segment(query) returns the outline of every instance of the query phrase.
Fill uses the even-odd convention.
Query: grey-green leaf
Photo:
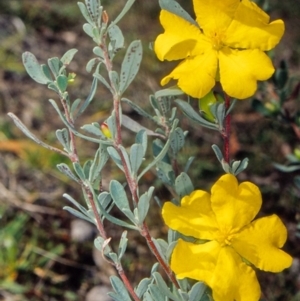
[[[161,275],[157,272],[156,271],[153,275],[154,278],[158,287],[160,292],[165,296],[174,300],[175,296],[174,295],[170,290],[170,289],[166,284],[164,280]]]
[[[139,199],[138,206],[138,215],[139,223],[142,224],[147,215],[150,205],[150,201],[155,187],[151,186],[148,191],[143,194]]]
[[[79,180],[73,173],[68,166],[64,163],[59,163],[61,164],[57,164],[57,168],[60,169],[58,170],[67,176],[71,179],[77,182],[79,182]]]
[[[96,64],[99,60],[98,58],[93,58],[90,60],[89,61],[86,66],[86,70],[89,74],[90,73]]]
[[[119,91],[119,76],[117,72],[113,70],[111,71],[108,72],[108,73],[110,81],[112,85],[115,89],[117,91]]]
[[[94,78],[92,84],[89,95],[88,96],[84,102],[79,109],[76,117],[80,116],[86,109],[89,105],[93,99],[95,95],[97,88],[98,79]]]
[[[117,24],[124,16],[129,10],[133,4],[134,4],[135,0],[127,0],[127,1],[122,11],[121,12],[113,22],[113,24]]]
[[[102,49],[98,46],[97,46],[93,48],[93,53],[98,56],[102,59],[104,58],[104,53]],[[95,59],[99,60],[98,58]]]
[[[70,146],[69,134],[67,129],[65,128],[61,129],[58,129],[56,132],[56,136],[57,138],[64,148],[65,151],[69,152],[71,151]]]
[[[41,84],[48,84],[50,81],[46,75],[44,73],[41,66],[38,62],[36,58],[33,54],[29,52],[25,52],[22,56],[22,60],[25,68],[28,74],[32,79]]]
[[[131,299],[122,281],[116,276],[111,276],[110,278],[111,284],[113,288],[116,293],[121,299],[118,300],[125,301],[131,301]],[[115,296],[110,293],[109,294],[111,296]]]
[[[190,23],[191,23],[199,27],[199,26],[193,18],[175,1],[173,0],[159,0],[159,4],[161,8],[162,9],[166,10],[180,17],[181,17]]]
[[[112,94],[113,92],[113,91],[110,85],[104,77],[100,74],[95,72],[93,75],[94,77],[95,78],[101,82]]]
[[[67,211],[76,217],[80,219],[86,220],[87,221],[93,224],[95,224],[95,222],[89,217],[83,214],[79,211],[75,209],[68,206],[64,206],[63,209]]]
[[[124,37],[121,30],[120,29],[116,24],[112,23],[109,27],[108,30],[108,34],[111,42],[110,46],[111,44],[112,49],[114,52],[124,47]]]
[[[102,208],[106,210],[108,206],[112,203],[111,195],[108,192],[104,191],[100,193],[97,198],[97,202],[101,204]]]
[[[115,113],[113,110],[110,117],[109,115],[109,117],[106,121],[108,127],[110,131],[112,137],[116,137],[117,130],[116,119]],[[122,120],[122,116],[120,111],[120,115],[119,115]]]
[[[141,108],[135,103],[126,98],[122,98],[121,101],[126,103],[131,106],[131,108],[135,110],[136,112],[142,116],[143,116],[155,122],[157,121],[149,114]]]
[[[11,118],[12,118],[15,124],[24,134],[35,142],[39,145],[44,147],[50,150],[55,151],[61,154],[68,156],[68,154],[60,150],[45,143],[38,138],[33,134],[30,131],[21,121],[18,117],[13,114],[14,113],[9,112],[7,115]]]
[[[189,301],[200,301],[205,292],[207,287],[206,286],[203,282],[196,282],[191,289],[188,294],[189,294]]]
[[[180,150],[181,150],[184,145],[185,141],[185,137],[184,133],[182,129],[178,127],[179,128],[176,128],[174,132],[172,132],[170,139],[170,145],[172,150],[175,156],[176,155],[177,155]]]
[[[150,136],[157,136],[159,135],[155,132],[147,128],[146,128],[137,122],[126,115],[123,114],[122,117],[122,125],[126,127],[128,129],[134,132],[144,131],[145,132]]]
[[[71,114],[73,115],[77,109],[81,101],[81,99],[77,98],[78,99],[74,100],[71,106]]]
[[[132,145],[130,149],[130,160],[132,172],[135,176],[137,173],[137,172],[141,165],[143,161],[144,153],[144,149],[142,145],[136,143]]]
[[[72,197],[68,194],[64,193],[63,196],[65,198],[69,201],[83,213],[84,215],[88,215],[88,213],[87,209],[80,204]]]
[[[78,176],[82,181],[86,180],[86,176],[85,176],[83,168],[82,168],[78,162],[73,162],[73,166],[75,171]]]
[[[41,67],[44,74],[48,79],[50,83],[51,82],[53,81],[50,69],[49,68],[46,64],[42,64]]]
[[[87,179],[89,178],[90,170],[92,164],[92,160],[88,160],[84,163],[83,167],[83,171],[86,179]]]
[[[214,144],[213,143],[212,148],[216,156],[220,163],[221,162],[222,162],[224,158],[222,152],[218,146]]]
[[[185,115],[193,121],[205,127],[210,129],[219,130],[218,126],[215,124],[211,123],[206,120],[201,116],[195,112],[195,111],[191,106],[190,104],[185,101],[184,101],[177,99],[175,101],[179,106]]]
[[[54,91],[58,94],[60,94],[60,91],[56,84],[54,82],[50,82],[48,85],[48,87],[49,89]]]
[[[100,15],[100,1],[98,0],[85,0],[86,6],[86,7],[91,18],[96,24],[98,20]]]
[[[101,204],[99,201],[98,204],[100,208],[102,214],[105,218],[111,222],[124,228],[126,228],[134,230],[140,230],[137,227],[128,223],[114,217],[107,212]]]
[[[143,146],[143,155],[145,156],[147,148],[147,134],[146,130],[143,129],[141,130],[137,133],[135,141]]]
[[[170,141],[169,139],[163,148],[160,152],[154,159],[151,163],[149,163],[145,169],[141,172],[138,178],[138,180],[149,170],[156,164],[163,159],[166,154],[167,154],[170,144]]]
[[[71,49],[69,50],[64,54],[60,60],[64,65],[69,65],[73,59],[75,54],[79,51],[76,49]]]
[[[175,86],[165,89],[163,89],[158,91],[154,93],[155,98],[157,98],[169,96],[175,96],[182,95],[185,93],[180,89],[177,87],[179,86]]]
[[[118,251],[118,258],[120,261],[123,256],[126,250],[127,246],[128,239],[127,238],[127,231],[123,231],[120,241]]]
[[[55,57],[48,59],[48,66],[56,79],[59,74],[60,68],[62,67],[62,63],[60,61],[58,57]]]
[[[86,34],[91,37],[94,38],[94,34],[93,27],[91,24],[87,23],[86,22],[83,26],[83,29]]]
[[[106,241],[102,237],[98,236],[98,237],[94,239],[94,245],[96,248],[98,250],[102,252],[106,255],[110,253],[111,249],[107,243],[105,246]]]
[[[84,125],[80,128],[88,132],[89,133],[90,133],[101,138],[102,139],[106,140],[107,139],[105,135],[102,132],[98,123],[94,122],[95,123]]]
[[[58,87],[61,92],[65,92],[68,85],[68,78],[64,75],[59,75],[56,80],[57,82]]]
[[[106,149],[103,144],[100,144],[100,145],[95,155],[90,171],[89,179],[91,182],[92,183],[96,180],[107,161],[109,157],[107,152]]]
[[[151,279],[147,278],[144,278],[144,280],[143,278],[135,289],[135,291],[139,298],[142,298],[143,294],[144,295],[148,288],[149,283],[150,285]]]
[[[134,40],[129,46],[126,52],[124,59],[122,63],[120,75],[120,94],[124,93],[124,92],[133,80],[135,77],[139,69],[142,58],[142,46],[141,41],[137,40]]]
[[[108,153],[117,166],[123,171],[124,171],[124,168],[122,163],[121,158],[119,154],[114,147],[109,146],[107,149]]]
[[[189,176],[185,173],[183,172],[176,178],[175,183],[175,190],[180,199],[185,196],[190,194],[194,189],[194,187]]]
[[[111,196],[114,201],[114,202],[119,209],[132,221],[134,221],[134,217],[129,205],[129,203],[124,187],[118,181],[114,180],[113,179],[110,183],[109,189]]]
[[[172,165],[163,161],[160,161],[156,163],[157,175],[161,180],[164,183],[171,186],[174,186],[175,178],[175,173],[174,173]]]
[[[93,20],[91,18],[85,5],[83,5],[85,4],[81,2],[77,2],[78,5],[81,12],[83,16],[86,20],[88,23],[93,24]]]
[[[276,163],[273,163],[273,166],[279,170],[283,172],[293,172],[299,170],[300,170],[300,164],[294,165],[288,165],[288,166]]]
[[[149,286],[149,290],[151,295],[153,299],[153,300],[158,301],[163,301],[167,300],[165,298],[165,294],[163,294],[160,290],[157,285],[153,284],[150,284]]]

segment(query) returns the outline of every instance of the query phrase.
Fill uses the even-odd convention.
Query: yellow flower
[[[228,95],[240,99],[244,99],[253,95],[257,88],[257,80],[266,80],[275,72],[271,60],[264,52],[274,48],[281,38],[284,32],[284,24],[282,20],[277,20],[269,23],[269,16],[258,7],[254,2],[247,0],[193,0],[195,14],[198,26],[166,10],[161,10],[160,20],[165,32],[157,37],[154,46],[157,57],[161,60],[183,60],[171,73],[162,79],[161,84],[165,85],[172,79],[178,80],[178,86],[187,94],[197,98],[203,98],[214,86],[216,81],[220,81],[223,89]]]
[[[102,132],[106,138],[111,138],[112,136],[109,128],[106,122],[103,122],[100,127]]]
[[[292,259],[289,255],[280,249],[287,239],[287,230],[277,215],[260,218],[253,221],[259,210],[262,202],[260,192],[257,186],[249,182],[244,182],[239,185],[236,178],[228,174],[221,177],[213,186],[210,194],[198,189],[182,199],[180,207],[170,202],[165,203],[162,213],[166,224],[172,229],[184,234],[208,242],[202,243],[192,243],[179,239],[176,245],[171,258],[171,267],[179,279],[187,277],[205,282],[212,289],[214,301],[258,301],[260,296],[260,288],[255,272],[250,264],[264,271],[279,272],[291,265]]]

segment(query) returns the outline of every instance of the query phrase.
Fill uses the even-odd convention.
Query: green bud
[[[212,90],[202,98],[199,99],[199,108],[201,113],[203,113],[203,116],[206,120],[214,122],[215,120],[215,118],[210,110],[211,106],[217,102],[217,99],[214,94]]]

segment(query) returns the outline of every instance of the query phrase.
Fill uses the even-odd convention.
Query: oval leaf
[[[122,94],[127,88],[133,80],[135,77],[139,69],[142,57],[142,45],[140,41],[136,40],[131,43],[128,48],[123,61],[122,63],[120,77],[120,93]]]
[[[185,173],[183,172],[176,178],[175,183],[175,190],[179,197],[181,198],[185,196],[190,194],[194,189],[194,187],[191,181],[189,176]]]
[[[123,186],[117,181],[116,180],[112,180],[110,183],[110,188],[109,186],[110,193],[114,202],[119,209],[132,221],[134,221],[134,216],[130,208],[128,199],[125,191]]]
[[[46,84],[50,82],[50,81],[44,73],[41,66],[38,62],[36,58],[33,54],[29,52],[25,52],[22,56],[22,60],[25,68],[28,74],[32,79],[41,84]]]
[[[74,56],[78,51],[77,49],[71,49],[67,51],[62,57],[60,61],[65,65],[69,65],[72,60]]]
[[[130,151],[130,161],[131,165],[132,173],[136,175],[137,172],[141,165],[143,161],[144,153],[144,149],[142,145],[136,143],[132,145]]]

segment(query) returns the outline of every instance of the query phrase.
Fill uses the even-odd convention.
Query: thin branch
[[[121,265],[117,265],[116,268],[120,277],[122,280],[128,291],[132,297],[135,301],[141,301],[140,299],[135,292],[128,279],[124,271],[122,266]]]
[[[121,159],[124,170],[124,172],[130,191],[132,195],[135,206],[137,205],[139,200],[137,190],[138,186],[136,178],[133,178],[131,175],[125,159],[121,150],[120,147],[122,143],[121,128],[119,112],[120,99],[115,98],[114,104],[115,114],[116,114],[117,136],[115,140],[115,147],[119,154]],[[179,288],[178,283],[174,275],[169,266],[164,260],[153,242],[146,223],[144,222],[140,231],[141,235],[145,238],[148,245],[151,251],[154,255],[162,267],[169,278],[176,287]]]
[[[96,220],[96,225],[100,235],[104,240],[107,240],[107,237],[105,229],[98,212],[94,198],[93,194],[92,194],[91,190],[82,183],[82,186],[86,193],[90,203],[92,209]]]
[[[76,144],[75,139],[75,134],[68,128],[71,144],[71,149],[72,153],[70,154],[69,155],[70,160],[73,162],[79,162],[79,158],[77,152]],[[60,100],[62,104],[67,121],[73,126],[74,126],[74,122],[70,115],[68,107],[66,104],[64,99],[62,98],[60,98]]]

